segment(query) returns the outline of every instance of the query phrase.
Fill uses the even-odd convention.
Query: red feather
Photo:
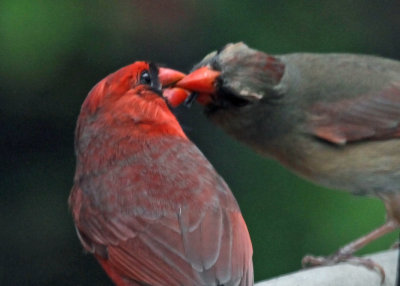
[[[95,88],[88,97],[79,117],[76,134],[77,168],[69,202],[71,206],[79,238],[86,250],[94,254],[115,285],[253,285],[252,247],[248,231],[238,206],[229,188],[200,151],[187,138],[162,98],[143,85],[135,84],[135,69],[129,69],[131,84],[129,89],[120,94],[121,88]],[[120,81],[118,75],[124,79],[128,78],[125,74],[116,72],[113,76],[113,81],[106,79],[110,86]],[[99,91],[107,93],[98,96]],[[136,74],[142,70],[138,66]]]

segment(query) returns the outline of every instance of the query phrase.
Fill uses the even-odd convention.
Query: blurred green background
[[[186,71],[207,53],[229,42],[242,41],[255,48],[272,53],[286,53],[299,51],[369,53],[400,59],[400,2],[395,0],[367,1],[240,1],[236,0],[126,1],[60,1],[0,0],[0,151],[1,155],[0,176],[1,241],[0,246],[0,285],[112,285],[92,256],[84,254],[75,233],[67,205],[74,169],[73,139],[75,122],[80,106],[91,87],[108,74],[138,59],[150,60]],[[176,113],[190,138],[196,143],[226,180],[236,196],[248,225],[254,246],[255,280],[262,280],[299,269],[302,256],[307,253],[328,255],[340,246],[384,222],[384,209],[380,200],[369,198],[357,198],[343,192],[332,191],[315,186],[293,175],[272,161],[262,158],[230,138],[206,119],[197,105],[190,109],[177,109]],[[397,236],[393,233],[368,247],[360,253],[366,253],[388,248]]]

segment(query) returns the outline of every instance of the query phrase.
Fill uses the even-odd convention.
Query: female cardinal
[[[69,200],[78,236],[84,248],[95,256],[115,285],[253,285],[252,247],[248,231],[236,201],[228,187],[204,156],[186,136],[161,95],[161,87],[182,77],[180,73],[167,69],[159,69],[152,63],[136,62],[108,76],[97,84],[88,95],[82,106],[76,129],[75,146],[77,161],[74,183]]]
[[[220,51],[209,54],[195,67],[193,72],[176,83],[177,87],[164,92],[168,99],[176,106],[183,102],[188,94],[187,90],[197,92],[199,101],[205,105],[208,117],[227,132],[264,155],[274,158],[293,171],[314,182],[329,187],[348,190],[353,193],[377,196],[384,201],[387,211],[387,222],[380,228],[340,249],[337,253],[328,258],[305,257],[304,262],[316,265],[336,263],[348,259],[354,252],[373,240],[399,227],[400,223],[400,62],[371,56],[344,54],[293,54],[272,56],[250,48],[242,43],[228,45]]]

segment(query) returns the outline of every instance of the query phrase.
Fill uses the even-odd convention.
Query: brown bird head
[[[240,41],[239,43],[226,45],[222,50],[213,52],[208,55],[199,63],[194,67],[191,73],[176,83],[176,86],[195,93],[197,97],[198,102],[207,106],[206,112],[210,114],[221,110],[244,106],[260,100],[271,100],[280,96],[274,88],[279,84],[284,72],[285,66],[279,59],[269,55],[250,48]],[[171,92],[163,94],[171,101],[175,101],[173,105],[179,105],[182,101],[176,100],[176,98],[182,98],[179,93],[183,93],[180,89],[176,89],[176,93]]]

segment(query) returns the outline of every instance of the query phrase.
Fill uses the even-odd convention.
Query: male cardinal
[[[161,87],[182,77],[180,73],[167,69],[158,69],[155,64],[144,62],[135,62],[104,78],[91,91],[82,105],[76,128],[75,146],[77,161],[74,183],[69,200],[78,236],[85,250],[93,254],[115,284],[119,286],[136,285],[253,285],[252,246],[247,228],[235,198],[224,181],[216,172],[204,156],[186,136],[161,95]]]
[[[176,107],[187,98],[188,91],[196,92],[201,103],[205,105],[206,113],[210,119],[230,134],[262,154],[273,158],[298,174],[318,184],[337,189],[344,189],[356,194],[377,196],[384,201],[387,211],[387,222],[379,228],[340,249],[337,253],[327,258],[307,256],[303,262],[315,265],[332,264],[350,258],[354,252],[373,240],[399,227],[400,223],[400,62],[373,56],[345,54],[313,54],[301,53],[273,56],[250,48],[242,43],[228,45],[218,52],[211,53],[195,66],[194,71],[178,82],[175,87],[166,91],[165,95]],[[178,96],[185,92],[186,96]]]

